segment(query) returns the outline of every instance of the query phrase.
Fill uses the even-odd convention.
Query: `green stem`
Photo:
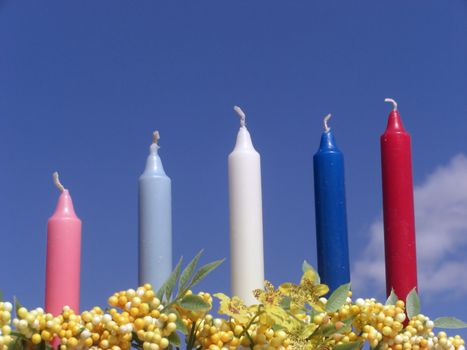
[[[191,350],[193,348],[195,340],[195,336],[197,327],[197,321],[195,321],[192,325],[190,332],[190,333],[187,345],[187,350]],[[201,321],[200,324],[202,323]]]
[[[250,349],[253,350],[253,340],[248,332],[249,329],[255,321],[261,314],[262,312],[260,309],[257,314],[251,319],[247,326],[248,327],[243,327],[244,331],[243,329],[242,335],[246,335],[250,342]]]
[[[246,334],[250,342],[250,349],[253,350],[254,346],[253,343],[254,343],[252,338],[251,337],[251,336],[247,331]]]

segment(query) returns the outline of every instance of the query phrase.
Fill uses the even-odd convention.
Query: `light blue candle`
[[[155,130],[154,135],[153,143],[150,147],[150,153],[147,159],[145,170],[139,179],[139,284],[150,283],[155,290],[159,289],[169,276],[172,270],[172,230],[171,195],[171,179],[166,175],[160,158],[158,153],[159,145],[158,146],[159,133]]]

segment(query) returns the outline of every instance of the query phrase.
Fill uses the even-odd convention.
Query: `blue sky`
[[[379,137],[384,130],[390,106],[382,102],[386,96],[397,99],[405,127],[412,135],[414,182],[416,186],[417,227],[423,311],[433,317],[450,314],[467,320],[467,287],[465,250],[467,246],[467,49],[466,34],[467,6],[466,0],[438,1],[268,1],[204,2],[111,1],[49,2],[0,0],[0,151],[1,173],[0,220],[2,224],[0,264],[1,288],[8,299],[15,295],[29,307],[42,305],[44,296],[46,220],[53,212],[58,195],[50,176],[57,169],[73,197],[76,211],[83,221],[82,308],[102,303],[115,291],[137,285],[137,177],[142,173],[153,129],[161,130],[161,158],[173,185],[174,256],[191,257],[204,247],[204,262],[229,256],[227,177],[227,156],[233,147],[239,122],[231,107],[237,103],[244,109],[253,141],[262,158],[266,277],[275,283],[299,279],[302,260],[316,261],[312,158],[318,147],[324,114],[333,113],[331,124],[338,144],[345,156],[350,253],[356,294],[383,297],[381,226],[381,187]],[[228,261],[205,281],[201,288],[211,291],[229,291]]]

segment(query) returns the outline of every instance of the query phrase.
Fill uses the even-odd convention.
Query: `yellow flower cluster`
[[[352,294],[349,290],[336,311],[326,311],[328,300],[322,297],[327,288],[315,282],[314,270],[305,272],[299,285],[288,283],[282,285],[276,290],[272,284],[266,281],[264,290],[255,290],[255,295],[262,304],[254,306],[246,306],[237,296],[231,299],[223,294],[215,294],[221,301],[220,312],[231,317],[230,323],[226,324],[219,321],[219,325],[205,323],[200,333],[201,345],[205,348],[216,349],[221,347],[232,349],[237,345],[250,346],[255,350],[266,349],[302,350],[327,349],[346,344],[350,344],[358,349],[365,341],[373,348],[384,350],[422,350],[426,349],[447,350],[465,350],[463,340],[458,336],[448,338],[444,332],[433,334],[434,322],[422,314],[417,315],[407,321],[405,303],[399,299],[394,305],[386,305],[379,303],[374,299],[359,299],[352,301]],[[287,296],[289,307],[282,303]],[[313,309],[304,306],[309,304]],[[286,336],[281,339],[280,334]]]
[[[432,348],[438,350],[443,350],[441,349],[447,350],[452,349],[465,350],[465,345],[464,341],[461,337],[457,335],[453,337],[448,337],[446,333],[442,331],[432,338],[433,343],[432,345],[430,341],[429,343],[429,348],[431,349]]]
[[[406,319],[404,302],[399,300],[395,305],[384,305],[378,302],[374,299],[359,299],[350,307],[350,313],[355,316],[354,324],[357,332],[362,332],[361,337],[369,343],[371,347],[376,347],[381,341],[384,349],[393,345],[393,340],[404,328],[403,323]],[[346,304],[338,313],[340,314],[349,307]]]
[[[415,316],[410,319],[404,328],[404,322],[406,321],[405,306],[403,301],[399,300],[393,305],[384,305],[375,301],[375,299],[357,299],[355,303],[344,305],[338,312],[334,314],[333,322],[335,323],[337,319],[343,319],[347,318],[351,315],[355,317],[352,323],[356,332],[362,334],[354,340],[360,338],[367,341],[373,348],[380,345],[380,350],[421,350],[434,348],[440,350],[453,350],[455,349],[464,350],[464,342],[459,336],[453,337],[447,337],[445,332],[439,332],[437,337],[433,331],[434,323],[427,316],[420,314]]]
[[[18,333],[35,345],[42,343],[40,342],[51,343],[56,337],[60,350],[83,349],[101,349],[126,350],[131,348],[133,339],[133,330],[137,336],[136,342],[140,342],[143,349],[150,350],[156,350],[168,348],[169,342],[168,338],[177,328],[175,323],[177,316],[173,313],[160,313],[163,307],[160,303],[150,285],[145,285],[135,290],[131,289],[117,293],[109,298],[109,305],[113,307],[106,312],[97,307],[77,315],[67,306],[63,307],[63,312],[57,316],[45,313],[43,309],[39,308],[29,311],[22,306],[16,311],[17,317],[12,321]],[[11,303],[0,303],[0,312],[1,320],[9,320],[11,308]],[[10,343],[11,339],[9,326],[5,324],[2,328],[2,343],[6,346]],[[120,313],[115,307],[122,309]]]
[[[177,316],[175,313],[165,313],[161,312],[164,307],[156,296],[150,284],[146,284],[136,289],[130,289],[116,293],[108,299],[109,306],[121,308],[123,312],[119,314],[115,308],[111,310],[112,317],[116,322],[119,327],[120,331],[126,332],[127,344],[130,346],[132,331],[136,333],[137,339],[145,350],[156,350],[168,348],[169,342],[168,338],[177,328],[176,324]]]
[[[132,348],[148,350],[162,350],[172,347],[182,347],[180,335],[185,335],[186,349],[229,350],[248,348],[255,350],[329,350],[343,346],[348,350],[359,350],[366,341],[370,347],[380,350],[465,350],[464,340],[458,336],[450,337],[444,332],[434,333],[435,322],[420,313],[408,320],[405,302],[398,300],[392,305],[385,305],[373,299],[353,299],[347,284],[327,298],[323,297],[328,291],[328,287],[319,283],[319,278],[311,267],[304,272],[299,284],[285,283],[276,288],[266,280],[264,289],[254,291],[258,305],[247,305],[238,297],[230,297],[221,293],[214,294],[220,301],[219,313],[229,318],[216,318],[209,314],[213,302],[211,294],[203,292],[193,294],[189,287],[181,288],[172,299],[172,290],[166,289],[156,295],[151,285],[146,284],[136,289],[130,289],[114,293],[108,300],[109,308],[103,310],[99,306],[76,315],[69,307],[64,307],[62,313],[55,317],[40,308],[29,310],[20,306],[16,311],[16,317],[11,321],[12,303],[0,302],[0,350],[7,350],[14,340],[22,349],[37,345],[45,348],[58,345],[60,350],[95,350],[99,349],[126,350]],[[12,333],[11,322],[17,331]]]
[[[24,307],[20,307],[16,312],[17,317],[13,319],[13,324],[18,332],[31,340],[33,344],[38,344],[43,340],[47,342],[51,340],[62,328],[60,317],[54,317],[50,314],[46,314],[42,308],[37,308],[33,310],[29,311]]]
[[[206,315],[203,319],[199,321],[198,330],[196,333],[196,339],[195,346],[203,349],[216,350],[234,350],[241,346],[246,348],[250,347],[256,350],[264,349],[273,350],[284,350],[289,348],[290,342],[285,331],[281,330],[274,331],[271,327],[264,326],[256,323],[247,329],[246,325],[240,324],[233,319],[228,320],[219,318],[213,318],[212,315]]]
[[[11,335],[11,318],[12,304],[8,302],[0,302],[0,350],[7,350],[8,346],[12,339]]]

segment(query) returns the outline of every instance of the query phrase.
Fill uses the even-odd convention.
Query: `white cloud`
[[[460,154],[452,158],[447,166],[441,166],[428,176],[425,181],[414,189],[419,289],[428,297],[447,292],[462,295],[467,294],[467,234],[467,156]],[[385,287],[383,223],[380,218],[371,225],[369,235],[370,239],[354,265],[352,276],[353,286],[357,292],[377,291],[381,293]]]

